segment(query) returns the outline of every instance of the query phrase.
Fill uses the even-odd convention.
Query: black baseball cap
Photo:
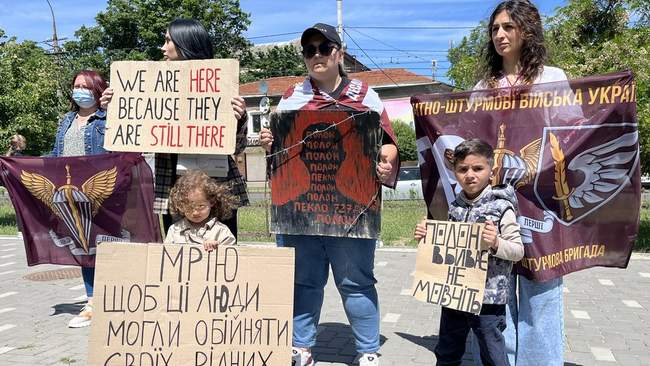
[[[312,35],[316,34],[320,34],[328,40],[336,44],[341,48],[341,40],[334,26],[322,23],[318,23],[313,26],[307,29],[302,33],[301,40],[301,45],[304,46]]]

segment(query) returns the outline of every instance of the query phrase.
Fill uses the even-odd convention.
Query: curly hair
[[[503,59],[497,52],[492,40],[492,26],[497,15],[505,10],[512,20],[520,29],[523,42],[520,56],[521,72],[522,81],[527,84],[533,83],[541,71],[547,56],[547,52],[544,42],[544,37],[541,19],[538,9],[529,0],[507,0],[499,4],[491,14],[487,28],[487,41],[482,51],[483,60],[480,73],[483,80],[491,89],[498,85],[498,79],[503,75]]]
[[[207,199],[212,205],[210,217],[215,217],[220,221],[228,219],[232,216],[232,212],[237,206],[239,198],[231,193],[228,186],[217,182],[208,176],[205,172],[196,170],[189,170],[177,180],[170,192],[170,211],[174,214],[185,216],[185,214],[191,207],[188,201],[188,196],[193,192],[198,189],[203,191]]]

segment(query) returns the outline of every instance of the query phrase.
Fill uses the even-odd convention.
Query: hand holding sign
[[[379,178],[382,183],[386,183],[386,182],[390,176],[390,174],[392,170],[392,165],[389,161],[388,159],[388,155],[383,152],[383,149],[381,153],[380,151],[380,161],[377,165],[377,174]]]
[[[485,226],[482,235],[482,241],[495,251],[498,249],[498,242],[497,238],[498,232],[497,228],[492,221],[489,220],[485,222]]]

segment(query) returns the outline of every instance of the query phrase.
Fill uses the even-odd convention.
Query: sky
[[[446,56],[446,51],[452,43],[457,44],[482,20],[486,19],[499,1],[491,0],[342,0],[343,22],[345,28],[344,39],[350,53],[371,69],[384,68],[406,68],[417,74],[433,77],[444,82],[449,82],[445,75],[449,66]],[[250,14],[251,24],[243,35],[255,44],[290,41],[298,38],[303,30],[318,22],[337,24],[337,9],[336,0],[310,0],[306,1],[284,0],[241,0],[241,9]],[[41,42],[52,38],[52,19],[47,0],[0,0],[0,27],[9,36],[15,36],[19,41],[30,40]],[[56,17],[57,34],[59,38],[74,39],[74,32],[83,25],[90,26],[95,24],[95,15],[106,8],[107,0],[50,0]],[[565,0],[536,0],[536,4],[543,15],[552,15],[557,7],[565,5]],[[438,69],[432,71],[432,60],[436,61]]]

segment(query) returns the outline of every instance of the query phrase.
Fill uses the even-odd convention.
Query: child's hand
[[[485,224],[482,236],[482,240],[491,248],[496,251],[498,248],[497,232],[497,228],[492,221],[488,220]]]
[[[218,246],[218,242],[214,240],[207,240],[203,242],[204,249],[209,252],[217,248]]]
[[[414,237],[418,242],[426,236],[426,217],[424,217],[422,221],[416,225],[414,235]]]

